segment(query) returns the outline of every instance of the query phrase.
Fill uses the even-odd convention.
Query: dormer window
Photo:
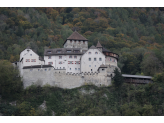
[[[67,50],[67,53],[71,53],[71,50]]]
[[[80,51],[78,50],[74,50],[75,53],[78,53]]]
[[[61,53],[61,50],[58,50],[57,53]]]
[[[47,51],[47,53],[51,54],[52,52],[51,51]]]

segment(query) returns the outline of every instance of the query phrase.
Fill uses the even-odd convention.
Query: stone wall
[[[24,88],[25,88],[33,84],[43,86],[47,84],[51,85],[52,86],[56,86],[62,88],[67,88],[69,89],[79,87],[86,84],[93,84],[97,86],[106,86],[111,85],[111,77],[108,77],[107,74],[101,73],[82,73],[78,74],[66,73],[65,70],[56,70],[52,69],[47,71],[44,71],[44,69],[38,71],[38,69],[32,69],[32,71],[29,69],[23,69],[23,78]]]

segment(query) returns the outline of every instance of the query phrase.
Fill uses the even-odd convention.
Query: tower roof
[[[89,40],[87,39],[81,35],[76,31],[75,31],[66,39],[69,40]]]
[[[97,46],[96,47],[102,48],[102,46],[98,40]]]
[[[88,39],[87,39],[80,34],[76,31],[74,31],[66,40],[63,44],[64,45],[65,44],[67,40],[79,40],[88,41]]]

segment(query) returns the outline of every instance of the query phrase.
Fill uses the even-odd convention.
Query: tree
[[[122,87],[123,82],[123,78],[121,74],[118,69],[117,67],[114,71],[115,76],[112,78],[114,82],[113,83],[116,88],[116,89],[120,89],[121,85]]]
[[[0,84],[0,95],[2,95],[2,98],[12,98],[19,97],[18,95],[22,92],[23,88],[23,84],[20,77],[18,77],[18,70],[12,66],[12,65],[9,61],[5,60],[1,60],[0,63],[0,81],[1,79]]]
[[[148,75],[152,76],[157,73],[160,73],[162,71],[163,67],[163,66],[160,60],[156,57],[154,53],[150,52],[147,52],[141,64],[141,70],[143,71],[144,75]]]
[[[23,30],[22,26],[18,26],[17,35],[21,37],[24,33],[24,28]]]

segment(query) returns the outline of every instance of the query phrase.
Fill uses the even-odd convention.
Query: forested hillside
[[[8,60],[11,62],[18,61],[20,52],[29,46],[42,57],[45,48],[54,48],[61,47],[66,39],[75,29],[81,34],[89,40],[89,48],[92,44],[96,45],[98,39],[102,45],[111,51],[118,53],[120,57],[118,65],[121,69],[122,73],[133,74],[137,74],[150,75],[152,76],[156,73],[160,73],[163,68],[164,60],[164,42],[163,44],[164,36],[164,11],[160,8],[99,8],[101,7],[93,8],[77,8],[73,7],[63,8],[60,7],[54,8],[5,8],[1,7],[0,10],[0,59]]]

